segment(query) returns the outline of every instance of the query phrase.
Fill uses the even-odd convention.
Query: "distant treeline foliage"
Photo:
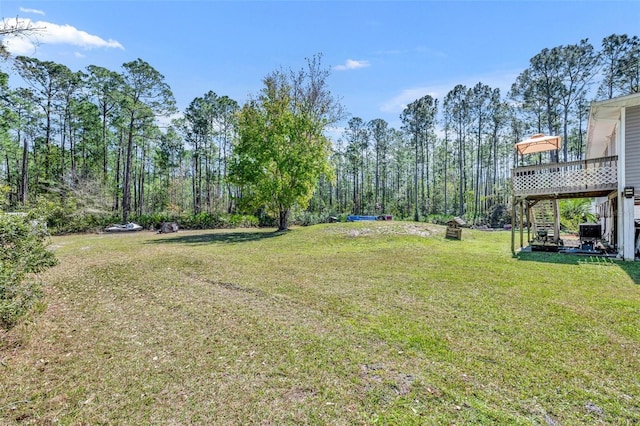
[[[194,99],[184,111],[176,111],[173,95],[162,74],[140,58],[115,71],[92,65],[75,73],[63,64],[21,56],[4,60],[24,80],[24,87],[11,88],[8,73],[0,72],[0,206],[5,211],[29,210],[34,207],[62,214],[61,225],[76,222],[78,231],[102,223],[95,217],[127,220],[158,215],[165,217],[254,215],[261,224],[275,223],[264,210],[252,205],[252,211],[240,211],[243,193],[228,177],[234,147],[239,139],[239,113],[243,107],[234,100],[210,91]],[[567,161],[584,158],[589,102],[639,92],[640,73],[640,40],[635,36],[613,34],[594,47],[588,40],[541,50],[515,80],[507,94],[480,82],[473,86],[456,85],[440,100],[427,95],[408,104],[400,116],[401,128],[394,128],[381,118],[360,118],[354,111],[341,137],[331,141],[330,163],[334,170],[319,181],[309,204],[291,212],[292,220],[309,224],[346,214],[391,214],[398,218],[438,221],[455,214],[474,224],[502,225],[508,218],[510,169],[517,164],[552,160]],[[563,135],[563,148],[549,159],[540,155],[517,158],[512,144],[535,133]]]

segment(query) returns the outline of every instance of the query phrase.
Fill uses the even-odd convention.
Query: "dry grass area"
[[[190,231],[167,235],[146,233],[55,237],[52,242],[61,263],[44,274],[46,305],[28,322],[0,336],[0,424],[163,424],[469,424],[638,424],[640,412],[640,266],[607,260],[542,254],[510,255],[508,233],[464,230],[462,241],[444,240],[444,228],[433,225],[397,222],[316,225],[279,234],[269,230]]]

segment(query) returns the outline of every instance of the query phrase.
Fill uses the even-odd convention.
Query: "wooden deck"
[[[605,195],[617,189],[618,159],[617,155],[586,160],[520,167],[512,169],[512,177],[513,193],[515,197],[533,199],[556,198],[575,198],[601,196]]]

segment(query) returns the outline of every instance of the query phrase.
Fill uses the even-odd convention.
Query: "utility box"
[[[452,239],[461,240],[462,231],[461,227],[466,224],[460,217],[456,217],[451,220],[447,222],[447,226],[446,231],[445,238]]]

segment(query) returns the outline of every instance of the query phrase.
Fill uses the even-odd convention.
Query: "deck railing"
[[[516,196],[577,193],[605,190],[614,190],[617,186],[617,155],[586,160],[521,167],[512,169],[512,177],[513,191]]]

